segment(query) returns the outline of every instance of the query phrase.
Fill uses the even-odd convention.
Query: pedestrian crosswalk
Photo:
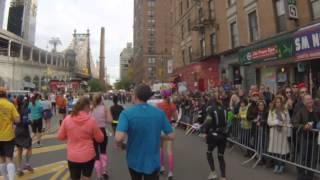
[[[24,176],[18,177],[17,176],[17,180],[26,180],[39,179],[60,180],[66,180],[70,177],[68,169],[67,161],[63,160],[66,157],[59,157],[55,158],[55,153],[61,151],[65,151],[66,149],[66,145],[65,143],[61,143],[57,144],[56,137],[56,133],[52,134],[44,134],[42,137],[42,141],[46,141],[50,144],[52,141],[54,145],[45,146],[40,148],[33,148],[32,151],[32,156],[33,162],[39,161],[41,157],[46,155],[50,158],[47,159],[51,161],[51,163],[39,165],[39,166],[34,167],[34,172],[32,172],[24,171]],[[4,180],[4,178],[0,176],[0,180]],[[33,142],[34,145],[37,142]],[[15,158],[16,156],[16,152],[14,156]]]

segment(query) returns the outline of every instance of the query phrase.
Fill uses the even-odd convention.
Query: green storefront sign
[[[275,37],[264,40],[261,42],[247,47],[240,50],[239,55],[240,64],[243,65],[247,65],[255,63],[260,63],[266,61],[272,61],[286,59],[294,56],[294,48],[293,35],[294,34],[290,33],[289,34],[285,34],[280,36]]]

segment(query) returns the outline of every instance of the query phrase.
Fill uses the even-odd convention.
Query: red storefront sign
[[[181,77],[181,81],[186,82],[187,87],[189,91],[193,91],[197,90],[201,91],[205,91],[209,88],[207,87],[214,85],[218,85],[220,81],[219,78],[219,60],[214,58],[211,58],[204,61],[196,63],[191,64],[181,68],[176,69],[175,72],[176,77],[177,75]]]
[[[268,47],[254,51],[252,52],[251,57],[252,60],[263,59],[270,57],[274,57],[277,56],[278,52],[277,47],[275,44],[274,46]]]
[[[52,92],[55,92],[61,90],[65,91],[67,89],[69,91],[78,91],[80,88],[80,82],[78,81],[72,81],[68,82],[60,81],[50,81],[49,83],[49,87]]]

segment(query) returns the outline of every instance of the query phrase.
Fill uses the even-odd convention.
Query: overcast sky
[[[122,49],[126,47],[126,43],[132,41],[133,21],[133,0],[38,0],[38,11],[36,37],[36,46],[44,49],[51,48],[48,44],[49,39],[52,37],[58,37],[62,40],[62,45],[59,50],[66,48],[70,43],[74,29],[77,29],[77,33],[86,33],[87,29],[90,29],[91,37],[91,47],[94,60],[97,61],[99,57],[100,28],[104,26],[106,30],[106,67],[112,83],[119,77],[119,56]],[[7,7],[9,4],[9,0],[7,0]]]

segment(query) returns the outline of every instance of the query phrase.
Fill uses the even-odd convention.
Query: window
[[[228,3],[228,7],[229,7],[233,6],[236,2],[236,0],[229,0],[227,1]]]
[[[259,33],[257,19],[257,15],[256,11],[254,11],[248,14],[249,26],[250,38],[250,42],[255,41],[259,39]]]
[[[153,57],[149,57],[148,59],[148,63],[151,64],[155,64],[156,60],[157,59]]]
[[[216,34],[214,33],[213,32],[210,36],[211,50],[211,54],[215,54],[216,50]]]
[[[154,11],[153,10],[149,10],[148,13],[149,18],[150,17],[154,17]]]
[[[189,2],[190,4],[189,0],[186,0],[186,4],[187,10],[190,6],[190,5]]]
[[[191,19],[189,18],[187,22],[188,31],[189,35],[191,31]]]
[[[230,29],[231,43],[231,47],[233,48],[238,46],[239,44],[239,36],[237,27],[237,23],[236,22],[232,22],[230,25]]]
[[[214,1],[213,0],[209,0],[208,4],[209,10],[209,18],[212,19],[214,18]]]
[[[181,40],[185,39],[184,38],[184,25],[181,25]]]
[[[319,19],[320,17],[320,0],[311,0],[311,4],[312,12],[313,19]]]
[[[156,48],[154,47],[148,47],[148,53],[150,54],[154,54],[156,50]]]
[[[185,59],[185,50],[182,50],[182,54],[181,52],[182,57],[182,61],[184,65],[186,64]]]
[[[200,22],[203,16],[203,8],[201,7],[199,7],[198,12],[199,20]]]
[[[284,4],[284,0],[276,0],[275,3],[276,18],[277,24],[277,32],[281,32],[286,30],[286,19],[285,15],[286,13]]]
[[[192,62],[192,47],[190,45],[188,48],[189,62]]]
[[[206,50],[205,44],[205,40],[203,37],[200,41],[200,49],[201,57],[207,56],[206,55],[206,51],[205,48]]]
[[[155,7],[155,1],[148,1],[148,7]]]
[[[180,1],[180,15],[184,14],[183,13],[183,3],[184,2]]]

